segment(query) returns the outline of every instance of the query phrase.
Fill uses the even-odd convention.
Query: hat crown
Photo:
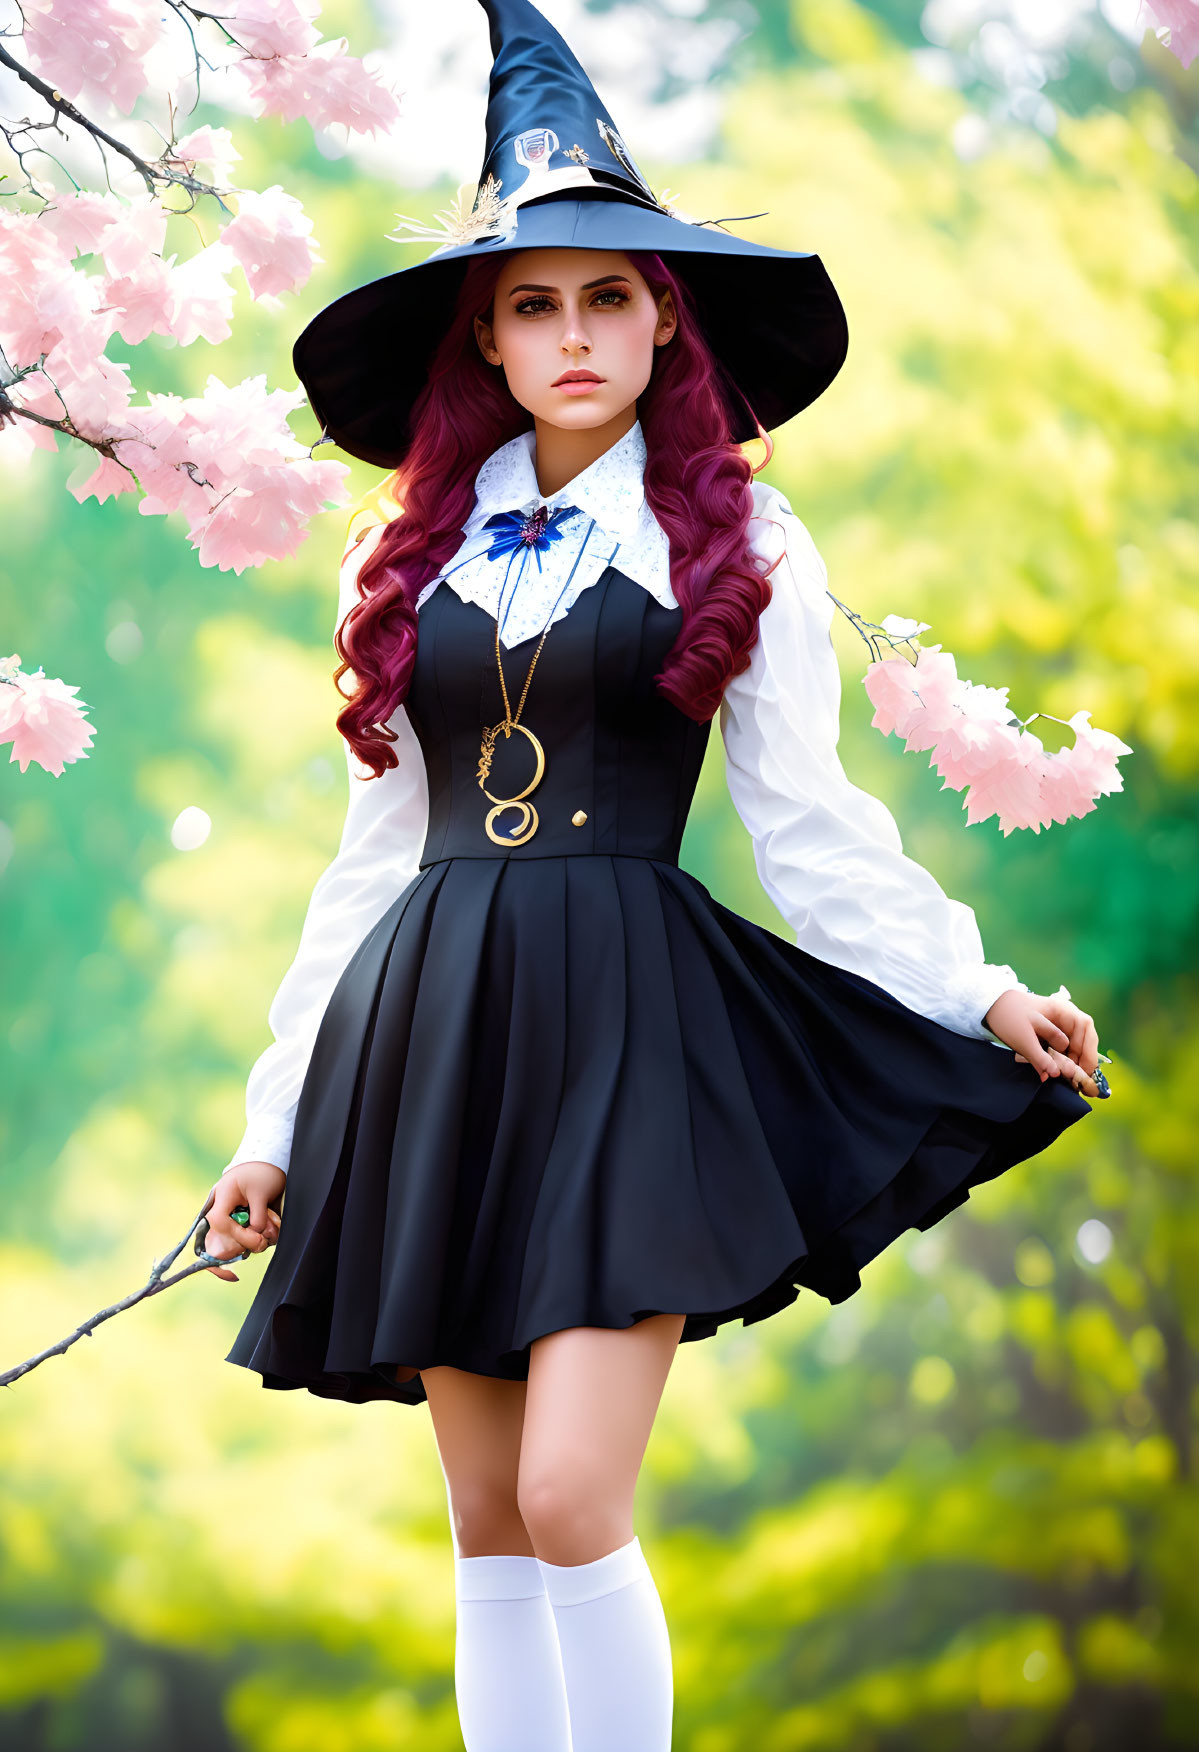
[[[661,209],[588,76],[563,38],[530,0],[480,0],[488,17],[493,60],[487,107],[484,161],[479,183],[481,191],[492,180],[491,194],[510,207],[556,191],[609,188],[623,197]]]

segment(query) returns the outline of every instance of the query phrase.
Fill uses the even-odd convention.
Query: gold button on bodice
[[[588,818],[585,811],[579,809],[572,816],[572,824],[578,827],[584,825]]]

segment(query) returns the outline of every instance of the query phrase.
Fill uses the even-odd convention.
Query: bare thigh
[[[533,1555],[533,1549],[517,1505],[517,1481],[526,1393],[526,1382],[501,1380],[444,1365],[421,1370],[447,1487],[456,1544],[461,1556],[507,1553]]]
[[[632,1540],[635,1487],[650,1434],[686,1316],[669,1313],[649,1316],[624,1329],[573,1327],[546,1335],[532,1344],[518,1479],[518,1504],[537,1555],[548,1562],[570,1566],[590,1561]]]
[[[421,1372],[447,1484],[459,1553],[464,1556],[504,1553],[535,1554],[552,1563],[579,1564],[603,1555],[633,1538],[633,1502],[638,1473],[685,1319],[683,1314],[652,1315],[623,1330],[573,1326],[533,1341],[528,1382],[503,1381],[442,1365]]]

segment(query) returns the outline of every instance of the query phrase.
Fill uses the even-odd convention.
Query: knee
[[[482,1477],[455,1483],[450,1490],[451,1514],[459,1552],[462,1557],[495,1554],[517,1554],[532,1555],[532,1544],[518,1507],[515,1486],[512,1480]]]
[[[537,1555],[552,1563],[575,1564],[593,1560],[632,1538],[632,1503],[580,1457],[574,1456],[551,1464],[523,1465],[518,1479],[517,1498],[519,1510]]]

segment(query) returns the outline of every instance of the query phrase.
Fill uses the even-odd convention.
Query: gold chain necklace
[[[549,630],[549,622],[544,628],[530,664],[515,714],[511,710],[502,663],[499,622],[497,615],[495,642],[496,662],[505,711],[505,718],[483,732],[477,778],[480,788],[493,805],[484,821],[485,830],[492,841],[502,846],[515,846],[527,842],[537,830],[539,821],[535,807],[525,800],[541,781],[545,770],[545,755],[540,741],[527,727],[519,722],[534,670]],[[496,798],[486,787],[497,738],[501,731],[508,740],[513,730],[519,730],[533,746],[537,767],[532,779],[525,789],[508,798]],[[510,807],[521,811],[521,821],[511,835],[504,836],[496,831],[494,824],[498,816]]]
[[[483,731],[477,777],[480,788],[493,806],[486,815],[484,825],[488,837],[499,846],[514,847],[526,843],[537,832],[539,821],[537,810],[527,799],[543,778],[546,766],[544,749],[538,738],[520,720],[534,670],[558,608],[576,572],[596,523],[592,518],[565,582],[550,612],[527,672],[516,711],[512,712],[502,664],[500,633],[500,609],[502,602],[502,586],[496,612],[495,651],[498,676],[505,709],[504,719]],[[534,777],[523,790],[508,798],[498,798],[486,788],[497,739],[502,731],[506,740],[517,730],[532,744],[536,761]],[[497,832],[494,824],[499,816],[510,807],[520,811],[520,823],[509,836]]]

